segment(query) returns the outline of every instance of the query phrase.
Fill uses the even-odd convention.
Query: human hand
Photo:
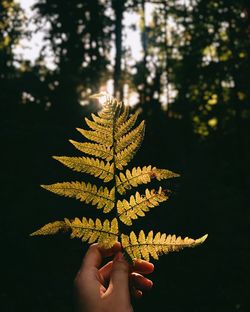
[[[143,260],[135,261],[133,265],[129,265],[123,257],[121,250],[121,246],[118,242],[110,249],[106,250],[95,244],[91,245],[85,256],[80,269],[75,279],[75,283],[78,309],[79,312],[129,312],[133,311],[130,299],[130,294],[136,298],[141,298],[143,290],[147,290],[151,288],[153,284],[152,281],[140,274],[148,274],[153,272],[154,268],[153,264]],[[103,258],[110,256],[115,256],[112,261],[109,262],[100,268]]]

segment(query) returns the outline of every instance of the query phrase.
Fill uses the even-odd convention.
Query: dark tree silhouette
[[[81,99],[86,99],[91,92],[97,91],[101,83],[106,79],[107,71],[106,67],[107,63],[107,58],[110,47],[110,21],[109,17],[105,15],[105,3],[96,0],[82,1],[64,1],[55,0],[51,1],[44,1],[35,5],[37,12],[37,24],[42,17],[50,23],[50,29],[47,37],[51,43],[55,58],[56,70],[46,78],[51,89],[50,100],[53,109],[60,113],[74,112],[79,110],[79,103]]]
[[[22,27],[24,22],[24,14],[19,5],[14,2],[16,1],[1,1],[0,4],[0,89],[0,99],[1,115],[10,112],[14,113],[17,108],[21,100],[21,94],[22,90],[18,86],[19,79],[21,72],[15,67],[18,65],[18,61],[15,56],[13,49],[20,39],[20,38],[23,33]]]

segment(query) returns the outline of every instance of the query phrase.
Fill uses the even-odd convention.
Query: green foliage
[[[54,158],[66,166],[76,171],[89,174],[108,183],[111,187],[98,186],[83,182],[67,182],[44,185],[42,187],[61,196],[72,197],[103,210],[104,213],[109,213],[112,209],[116,209],[116,217],[111,220],[106,219],[102,222],[98,219],[94,220],[83,217],[82,221],[78,218],[50,223],[30,235],[46,235],[55,234],[61,231],[70,231],[72,238],[79,238],[90,243],[97,242],[106,249],[112,247],[116,241],[120,241],[126,254],[131,259],[144,259],[149,260],[150,255],[157,260],[159,255],[174,251],[178,251],[186,247],[193,247],[204,242],[207,235],[195,240],[188,238],[183,239],[174,235],[169,235],[157,233],[154,237],[152,230],[147,235],[141,230],[138,237],[133,231],[128,236],[121,232],[121,223],[131,226],[133,221],[140,217],[144,217],[146,212],[168,199],[168,194],[159,187],[158,191],[147,188],[142,196],[138,191],[128,199],[122,198],[126,192],[142,184],[147,184],[153,179],[161,180],[174,178],[180,176],[171,171],[150,166],[136,167],[131,170],[122,171],[132,159],[143,139],[145,125],[143,120],[139,125],[135,126],[138,116],[137,112],[129,116],[129,110],[120,102],[107,96],[106,102],[101,111],[96,115],[92,114],[93,121],[85,119],[87,124],[91,130],[78,129],[83,136],[94,143],[83,143],[69,140],[77,149],[96,158],[82,157],[70,157],[62,156]]]

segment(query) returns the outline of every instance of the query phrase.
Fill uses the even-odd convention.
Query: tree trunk
[[[114,96],[122,101],[123,97],[123,86],[121,77],[122,72],[121,68],[122,54],[122,24],[124,9],[124,1],[122,0],[113,0],[112,5],[113,9],[115,13],[115,47],[116,51],[115,60],[115,64],[113,77],[114,81]]]

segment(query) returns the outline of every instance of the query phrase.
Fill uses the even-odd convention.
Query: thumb
[[[113,261],[113,264],[110,279],[110,283],[112,287],[113,292],[117,294],[116,295],[120,296],[120,300],[121,299],[129,300],[129,266],[127,262],[123,257],[122,253],[118,252],[115,257]]]

